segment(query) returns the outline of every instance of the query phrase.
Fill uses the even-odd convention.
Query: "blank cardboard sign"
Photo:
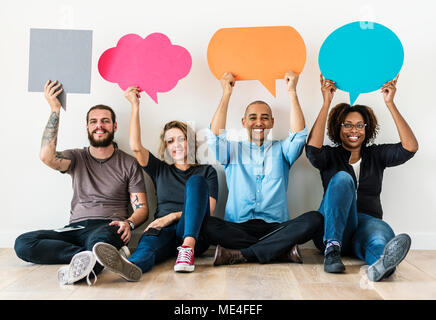
[[[64,109],[66,108],[65,99],[66,93],[90,93],[91,64],[92,50],[92,30],[72,30],[50,29],[37,29],[31,28],[30,33],[29,65],[28,92],[44,92],[44,85],[47,80],[58,80],[62,85],[63,93],[58,97]]]

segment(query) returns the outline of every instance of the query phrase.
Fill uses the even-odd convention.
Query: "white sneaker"
[[[68,277],[69,265],[65,266],[64,266],[59,269],[57,274],[58,276],[58,280],[59,284],[64,285],[66,285],[68,282]]]
[[[93,271],[96,261],[94,254],[90,251],[83,251],[73,256],[73,257],[69,265],[61,267],[58,271],[58,280],[61,285],[72,284],[86,277],[88,285],[92,285],[97,281],[97,277]],[[95,276],[93,284],[89,278],[91,273]]]
[[[121,276],[128,281],[139,281],[142,275],[142,270],[137,266],[129,261],[121,255],[120,251],[113,246],[107,243],[99,242],[93,246],[93,252],[98,262],[106,268],[113,272],[117,273]]]
[[[128,247],[126,246],[122,246],[124,247],[121,247],[119,251],[121,255],[122,256],[127,259],[131,256],[131,253]]]

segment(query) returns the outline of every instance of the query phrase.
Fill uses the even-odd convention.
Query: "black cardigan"
[[[362,146],[359,182],[357,193],[357,211],[363,213],[382,219],[383,213],[380,198],[382,187],[383,172],[386,167],[392,167],[402,164],[412,158],[415,153],[407,150],[402,147],[401,143],[395,144],[386,144],[366,146]],[[317,148],[306,144],[306,155],[313,166],[320,170],[324,191],[325,192],[331,178],[339,171],[344,171],[348,173],[352,176],[357,187],[356,177],[353,168],[349,163],[351,152],[344,149],[341,145],[333,147],[329,146],[324,146]]]

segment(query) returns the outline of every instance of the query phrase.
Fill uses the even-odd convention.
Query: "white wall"
[[[38,158],[41,136],[49,115],[49,110],[42,93],[27,93],[29,28],[93,29],[93,45],[91,95],[69,94],[67,98],[67,112],[62,112],[58,143],[58,150],[88,145],[85,129],[85,112],[94,104],[103,103],[113,106],[119,119],[116,138],[121,148],[128,152],[128,124],[130,108],[118,86],[102,79],[97,70],[97,62],[103,51],[115,45],[119,38],[128,33],[136,33],[144,37],[153,32],[163,32],[174,42],[190,50],[193,60],[191,73],[169,93],[158,94],[158,106],[144,94],[142,114],[142,142],[153,152],[157,151],[159,133],[164,122],[175,119],[195,121],[197,131],[207,126],[220,99],[221,87],[209,71],[206,58],[207,45],[215,31],[224,27],[290,25],[297,29],[305,40],[308,56],[305,68],[301,76],[298,91],[308,127],[312,126],[321,105],[317,56],[323,40],[337,27],[356,20],[372,20],[388,26],[400,37],[405,50],[405,61],[399,80],[396,101],[398,107],[415,132],[420,144],[420,149],[414,158],[404,165],[385,171],[382,199],[386,220],[397,233],[406,232],[412,235],[414,248],[436,249],[436,194],[434,190],[436,156],[435,137],[436,109],[433,100],[436,50],[434,10],[436,6],[432,1],[312,1],[271,0],[267,1],[188,1],[85,1],[81,0],[31,1],[5,1],[0,12],[0,91],[1,124],[0,129],[0,217],[0,247],[12,247],[16,236],[23,232],[37,229],[58,227],[67,224],[72,193],[70,177],[47,168]],[[288,102],[283,81],[278,80],[276,100],[256,81],[238,82],[231,100],[228,122],[228,128],[240,128],[240,119],[246,104],[256,99],[263,99],[272,105],[276,120],[275,137],[285,137],[288,127]],[[310,165],[304,153],[292,168],[288,196],[288,202],[292,217],[317,208],[323,194],[319,173]],[[378,92],[361,95],[358,102],[373,106],[382,128],[376,143],[399,142],[396,128]],[[226,191],[220,168],[221,195],[218,210],[222,212]],[[349,100],[345,92],[337,92],[333,104]]]

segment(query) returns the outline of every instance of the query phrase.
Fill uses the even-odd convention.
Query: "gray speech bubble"
[[[45,83],[49,80],[53,81],[58,80],[62,85],[63,90],[62,94],[58,96],[63,108],[66,109],[66,93],[90,93],[92,46],[92,30],[73,30],[51,29],[38,29],[32,28],[30,31],[29,66],[28,92],[43,92]]]

